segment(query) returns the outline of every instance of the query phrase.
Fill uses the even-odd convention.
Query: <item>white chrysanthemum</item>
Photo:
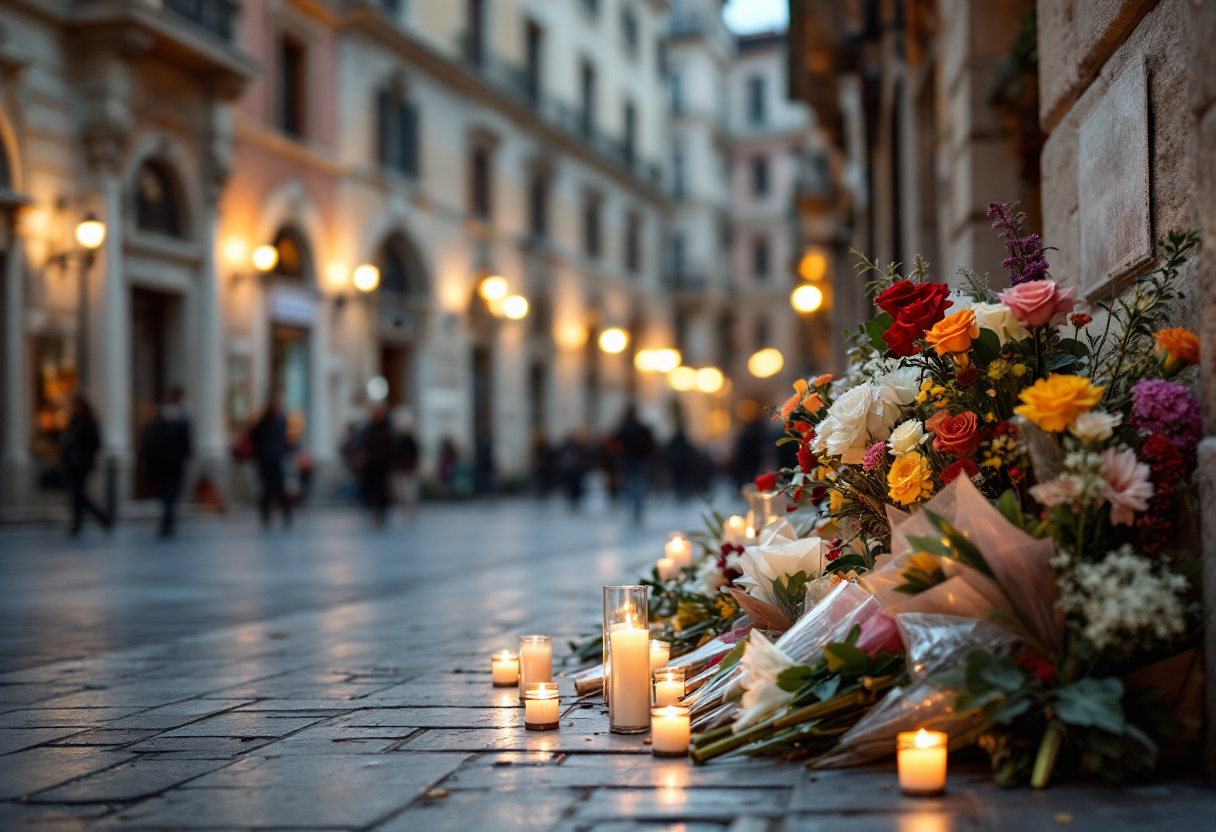
[[[741,700],[741,708],[732,727],[732,733],[737,733],[761,721],[787,704],[793,695],[793,691],[784,691],[777,685],[777,678],[781,672],[796,665],[793,660],[770,642],[758,628],[750,632],[748,644],[739,662],[740,672],[738,683],[746,689]]]
[[[1120,652],[1148,648],[1184,634],[1186,625],[1183,597],[1188,588],[1187,579],[1163,569],[1154,575],[1152,562],[1137,554],[1129,544],[1109,553],[1101,563],[1078,563],[1060,576],[1060,607],[1067,613],[1077,618],[1083,634],[1100,653],[1117,648]]]
[[[907,406],[914,402],[920,390],[922,371],[919,367],[907,366],[890,371],[876,380],[876,385],[878,394],[893,404],[899,406]]]

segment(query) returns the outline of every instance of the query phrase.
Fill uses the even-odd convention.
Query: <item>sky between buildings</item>
[[[788,0],[730,0],[724,8],[724,18],[729,28],[737,35],[776,30],[784,31],[788,24]]]

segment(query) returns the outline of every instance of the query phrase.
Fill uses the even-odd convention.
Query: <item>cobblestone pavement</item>
[[[559,646],[598,619],[600,585],[626,579],[659,551],[665,529],[694,523],[695,509],[664,508],[638,531],[602,507],[575,518],[556,505],[517,501],[483,505],[427,506],[415,524],[376,534],[351,514],[306,515],[292,531],[263,533],[248,519],[194,522],[169,544],[153,543],[147,526],[72,542],[46,529],[0,530],[0,830],[319,829],[412,832],[427,830],[556,830],[560,832],[868,832],[874,831],[1216,829],[1216,792],[1195,781],[1170,780],[1117,790],[1095,785],[1062,786],[1045,793],[995,791],[978,768],[954,765],[949,792],[943,799],[903,799],[888,768],[810,774],[797,765],[751,761],[694,768],[683,760],[654,760],[640,737],[610,735],[600,707],[579,707],[568,679],[562,682],[566,711],[559,732],[525,733],[514,693],[489,686],[488,655],[526,632],[550,632]]]

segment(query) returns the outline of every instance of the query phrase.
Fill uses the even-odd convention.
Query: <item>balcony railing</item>
[[[230,43],[234,41],[237,20],[240,12],[240,3],[236,0],[163,0],[163,7]]]
[[[535,77],[522,68],[502,59],[490,51],[485,40],[479,43],[462,33],[458,43],[459,55],[467,68],[500,93],[531,108],[549,125],[590,147],[599,154],[655,188],[660,188],[662,184],[661,168],[658,164],[638,158],[635,148],[623,140],[610,136],[598,127],[581,108],[576,108],[544,93]]]

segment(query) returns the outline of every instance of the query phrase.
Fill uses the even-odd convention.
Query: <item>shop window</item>
[[[46,458],[56,458],[59,452],[59,440],[70,419],[70,398],[77,388],[78,381],[76,340],[72,337],[55,334],[39,334],[34,336],[32,353],[34,377],[33,455]]]
[[[166,167],[159,162],[149,161],[141,165],[136,174],[135,181],[135,212],[137,225],[140,229],[175,237],[183,237],[182,227],[179,215],[176,190]]]

